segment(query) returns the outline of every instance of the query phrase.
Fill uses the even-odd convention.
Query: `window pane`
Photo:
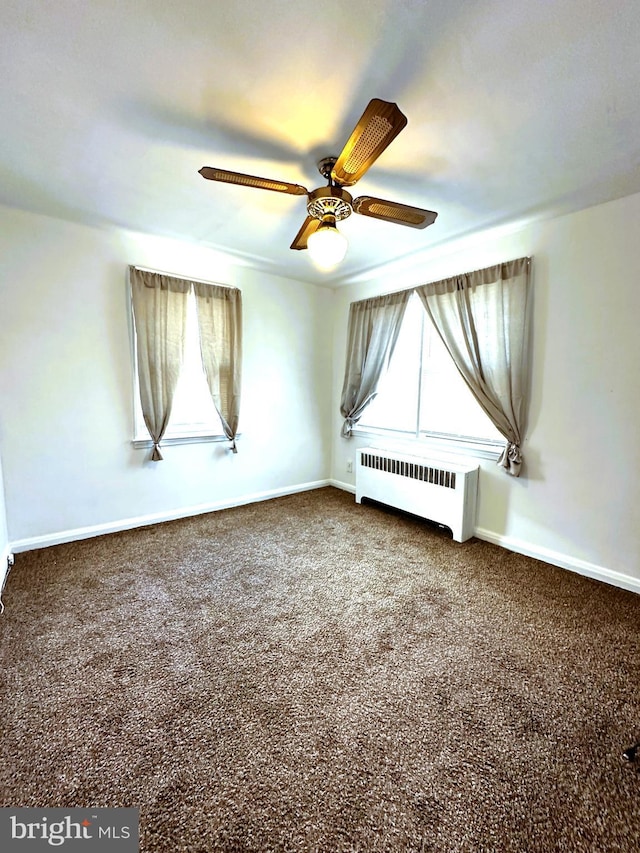
[[[165,438],[199,435],[222,435],[221,423],[210,394],[200,355],[196,306],[194,294],[189,293],[187,309],[185,359],[174,397],[171,418],[165,434]],[[148,439],[148,433],[145,426],[140,403],[138,384],[136,378],[135,407],[135,439]]]
[[[166,436],[189,434],[204,430],[221,433],[220,421],[212,401],[202,363],[199,346],[199,338],[196,307],[194,295],[190,292],[187,310],[185,359],[174,397],[172,412]]]
[[[360,424],[368,426],[405,431],[415,435],[417,427],[417,409],[422,319],[423,310],[419,302],[412,297],[409,301],[388,371],[381,380],[377,396],[364,412]]]
[[[425,432],[432,432],[486,439],[504,440],[476,400],[457,369],[446,348],[429,319],[425,313],[425,331],[423,349],[422,387],[420,411],[420,431]]]
[[[436,433],[451,436],[497,441],[505,441],[475,399],[454,364],[447,350],[429,319],[418,297],[414,293],[409,301],[395,350],[387,373],[380,382],[378,395],[365,411],[360,422],[360,426],[394,430],[416,434],[418,413],[420,433]],[[421,336],[422,335],[422,367],[420,370]]]

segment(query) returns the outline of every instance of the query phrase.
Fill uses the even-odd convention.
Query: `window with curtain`
[[[202,440],[229,440],[235,453],[240,398],[241,344],[241,294],[239,290],[212,283],[194,282],[133,267],[130,271],[134,342],[134,443],[153,444],[152,460],[161,460],[160,442],[173,443]]]
[[[426,313],[417,294],[413,292],[409,299],[396,344],[387,372],[381,378],[376,397],[365,410],[358,425],[362,428],[399,433],[407,437],[444,438],[495,447],[499,451],[506,441],[477,402],[463,379]]]
[[[424,285],[397,294],[397,298],[407,297],[405,312],[397,314],[394,322],[384,315],[376,317],[369,306],[371,299],[351,304],[344,385],[361,404],[351,412],[342,401],[341,412],[345,418],[342,435],[349,438],[355,428],[390,430],[405,435],[441,437],[452,441],[501,446],[498,462],[510,476],[519,476],[522,468],[522,445],[526,420],[530,358],[529,350],[530,258],[525,257]],[[374,339],[361,336],[361,346],[355,350],[350,343],[357,338],[363,317],[365,329],[376,319],[376,339],[385,343],[386,360],[377,359],[378,372],[366,383],[360,377],[372,351],[375,355]],[[417,306],[416,295],[423,308],[422,315]]]
[[[193,292],[187,294],[184,352],[184,357],[174,395],[171,413],[164,438],[171,439],[223,436],[221,423],[209,391],[200,353],[200,343],[195,300]],[[140,398],[138,377],[136,370],[134,394],[135,424],[134,441],[149,441],[149,435],[144,419]]]

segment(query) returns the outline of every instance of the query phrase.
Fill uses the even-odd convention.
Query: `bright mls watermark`
[[[0,850],[4,853],[27,853],[57,849],[72,853],[139,853],[139,808],[97,808],[93,809],[75,808],[0,808]]]

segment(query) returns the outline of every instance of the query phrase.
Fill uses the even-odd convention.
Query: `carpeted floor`
[[[527,851],[635,851],[640,849],[640,773],[636,764],[621,761],[622,750],[640,737],[640,597],[474,540],[461,544],[426,523],[374,507],[356,505],[352,495],[328,488],[262,503],[18,555],[5,590],[6,613],[0,618],[1,713],[0,804],[6,806],[139,806],[141,813],[141,851],[168,851]]]

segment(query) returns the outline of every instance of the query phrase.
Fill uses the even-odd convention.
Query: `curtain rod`
[[[144,267],[136,265],[130,265],[133,270],[148,272],[173,278],[180,280],[206,284],[214,286],[225,287],[231,289],[238,289],[235,286],[198,278],[191,278],[193,277],[186,278],[183,276],[171,272]]]

